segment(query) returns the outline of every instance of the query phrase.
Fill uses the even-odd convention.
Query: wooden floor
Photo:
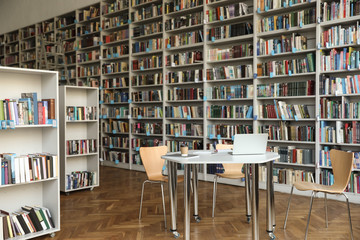
[[[139,207],[142,182],[146,179],[145,173],[101,166],[100,181],[100,186],[92,191],[87,190],[72,193],[68,196],[61,194],[61,231],[56,234],[55,238],[45,237],[37,238],[42,240],[59,239],[116,239],[137,240],[144,239],[149,240],[174,239],[169,230],[165,230],[162,211],[160,186],[155,184],[146,186],[144,198],[143,217],[141,221],[138,220]],[[212,183],[199,181],[199,211],[203,221],[196,223],[192,218],[191,227],[191,240],[210,240],[251,239],[251,224],[246,223],[244,200],[244,188],[219,184],[218,189],[217,209],[215,218],[211,219],[212,193]],[[323,200],[315,198],[308,239],[350,239],[347,210],[345,202],[328,201],[329,219],[329,228],[325,229]],[[289,215],[288,226],[285,232],[282,228],[289,194],[275,193],[277,227],[275,232],[277,239],[303,239],[306,225],[306,221],[309,208],[309,198],[294,195]],[[351,210],[354,235],[355,239],[360,239],[360,205],[351,204]],[[268,239],[265,229],[265,191],[260,191],[260,239]],[[178,231],[183,234],[183,185],[178,188],[179,192]],[[168,213],[168,227],[170,224],[168,199],[166,196],[166,205]],[[183,239],[182,235],[179,239]]]

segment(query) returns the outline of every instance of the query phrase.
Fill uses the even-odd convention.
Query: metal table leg
[[[269,234],[270,239],[274,239],[276,238],[273,232],[273,230],[274,224],[273,219],[275,215],[273,207],[274,207],[273,198],[273,165],[272,161],[266,163],[267,171],[267,186],[266,205],[266,229]]]
[[[168,179],[169,189],[168,187],[169,195],[170,210],[171,216],[170,214],[171,219],[171,223],[170,230],[173,234],[175,238],[179,237],[180,235],[177,231],[177,224],[176,220],[177,216],[177,171],[176,166],[177,168],[177,163],[169,161],[167,161],[168,167]]]
[[[198,165],[196,164],[192,164],[193,182],[193,188],[194,206],[194,216],[195,220],[197,223],[201,221],[201,218],[198,213]]]
[[[252,172],[252,218],[252,239],[255,240],[259,240],[259,223],[258,214],[259,200],[258,196],[259,192],[259,187],[258,183],[259,179],[259,169],[258,164],[251,164]]]
[[[247,222],[250,223],[251,217],[251,192],[250,177],[249,164],[244,164],[245,174],[245,194],[246,212]]]
[[[191,165],[189,164],[185,164],[184,181],[184,207],[185,211],[184,214],[184,239],[186,240],[190,240],[190,195],[191,195],[190,191],[191,171]]]

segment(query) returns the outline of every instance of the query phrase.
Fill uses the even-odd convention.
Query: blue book
[[[247,113],[246,118],[252,118],[253,116],[253,106],[249,106],[248,112]]]
[[[343,69],[347,69],[346,62],[346,58],[347,48],[343,48]]]

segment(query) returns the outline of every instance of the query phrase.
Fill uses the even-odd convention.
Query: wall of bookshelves
[[[359,74],[359,19],[357,6],[334,5],[327,1],[283,0],[271,1],[199,0],[190,2],[169,0],[105,0],[98,3],[13,32],[0,35],[0,60],[3,65],[29,67],[40,65],[39,50],[34,51],[33,46],[38,45],[40,34],[47,33],[49,38],[60,39],[65,49],[65,68],[59,69],[61,73],[60,82],[81,86],[100,86],[100,154],[104,165],[144,171],[138,151],[141,146],[167,145],[170,151],[177,151],[180,143],[187,143],[190,148],[207,149],[215,142],[231,142],[233,134],[269,132],[269,149],[280,152],[281,160],[275,163],[276,190],[289,192],[291,182],[298,178],[328,184],[332,181],[328,151],[332,148],[354,151],[357,158],[349,187],[350,191],[358,192],[359,155],[356,150],[359,145]],[[219,165],[201,166],[201,180],[211,180]],[[349,195],[353,202],[360,202],[357,192]],[[340,15],[333,14],[340,10]]]

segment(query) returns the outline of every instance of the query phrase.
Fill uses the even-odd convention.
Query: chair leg
[[[309,212],[307,223],[305,236],[305,240],[307,240],[308,231],[310,220],[311,213],[313,202],[314,196],[314,194],[315,196],[314,191],[312,191],[310,203],[310,207]]]
[[[325,193],[325,199],[324,197],[325,205],[325,218],[326,228],[328,228],[328,218],[327,203],[327,193]]]
[[[148,180],[144,181],[142,185],[141,200],[140,204],[139,217],[139,221],[141,218],[142,210],[143,196],[145,183],[148,182],[146,181]]]
[[[162,198],[163,210],[164,218],[165,230],[167,227],[167,221],[166,216],[165,203],[164,194],[163,183],[161,183]]]
[[[288,202],[288,205],[285,218],[284,224],[283,228],[286,229],[287,220],[288,218],[288,214],[290,207],[291,200],[293,193],[294,185],[292,185],[291,191]]]
[[[351,238],[352,240],[354,239],[353,237],[352,224],[351,220],[350,207],[348,197],[343,193],[342,193],[346,199],[348,210],[349,222],[350,228]]]
[[[213,199],[212,214],[212,218],[214,218],[215,210],[216,201],[217,185],[217,181],[218,177],[216,174],[214,178],[213,194]]]

